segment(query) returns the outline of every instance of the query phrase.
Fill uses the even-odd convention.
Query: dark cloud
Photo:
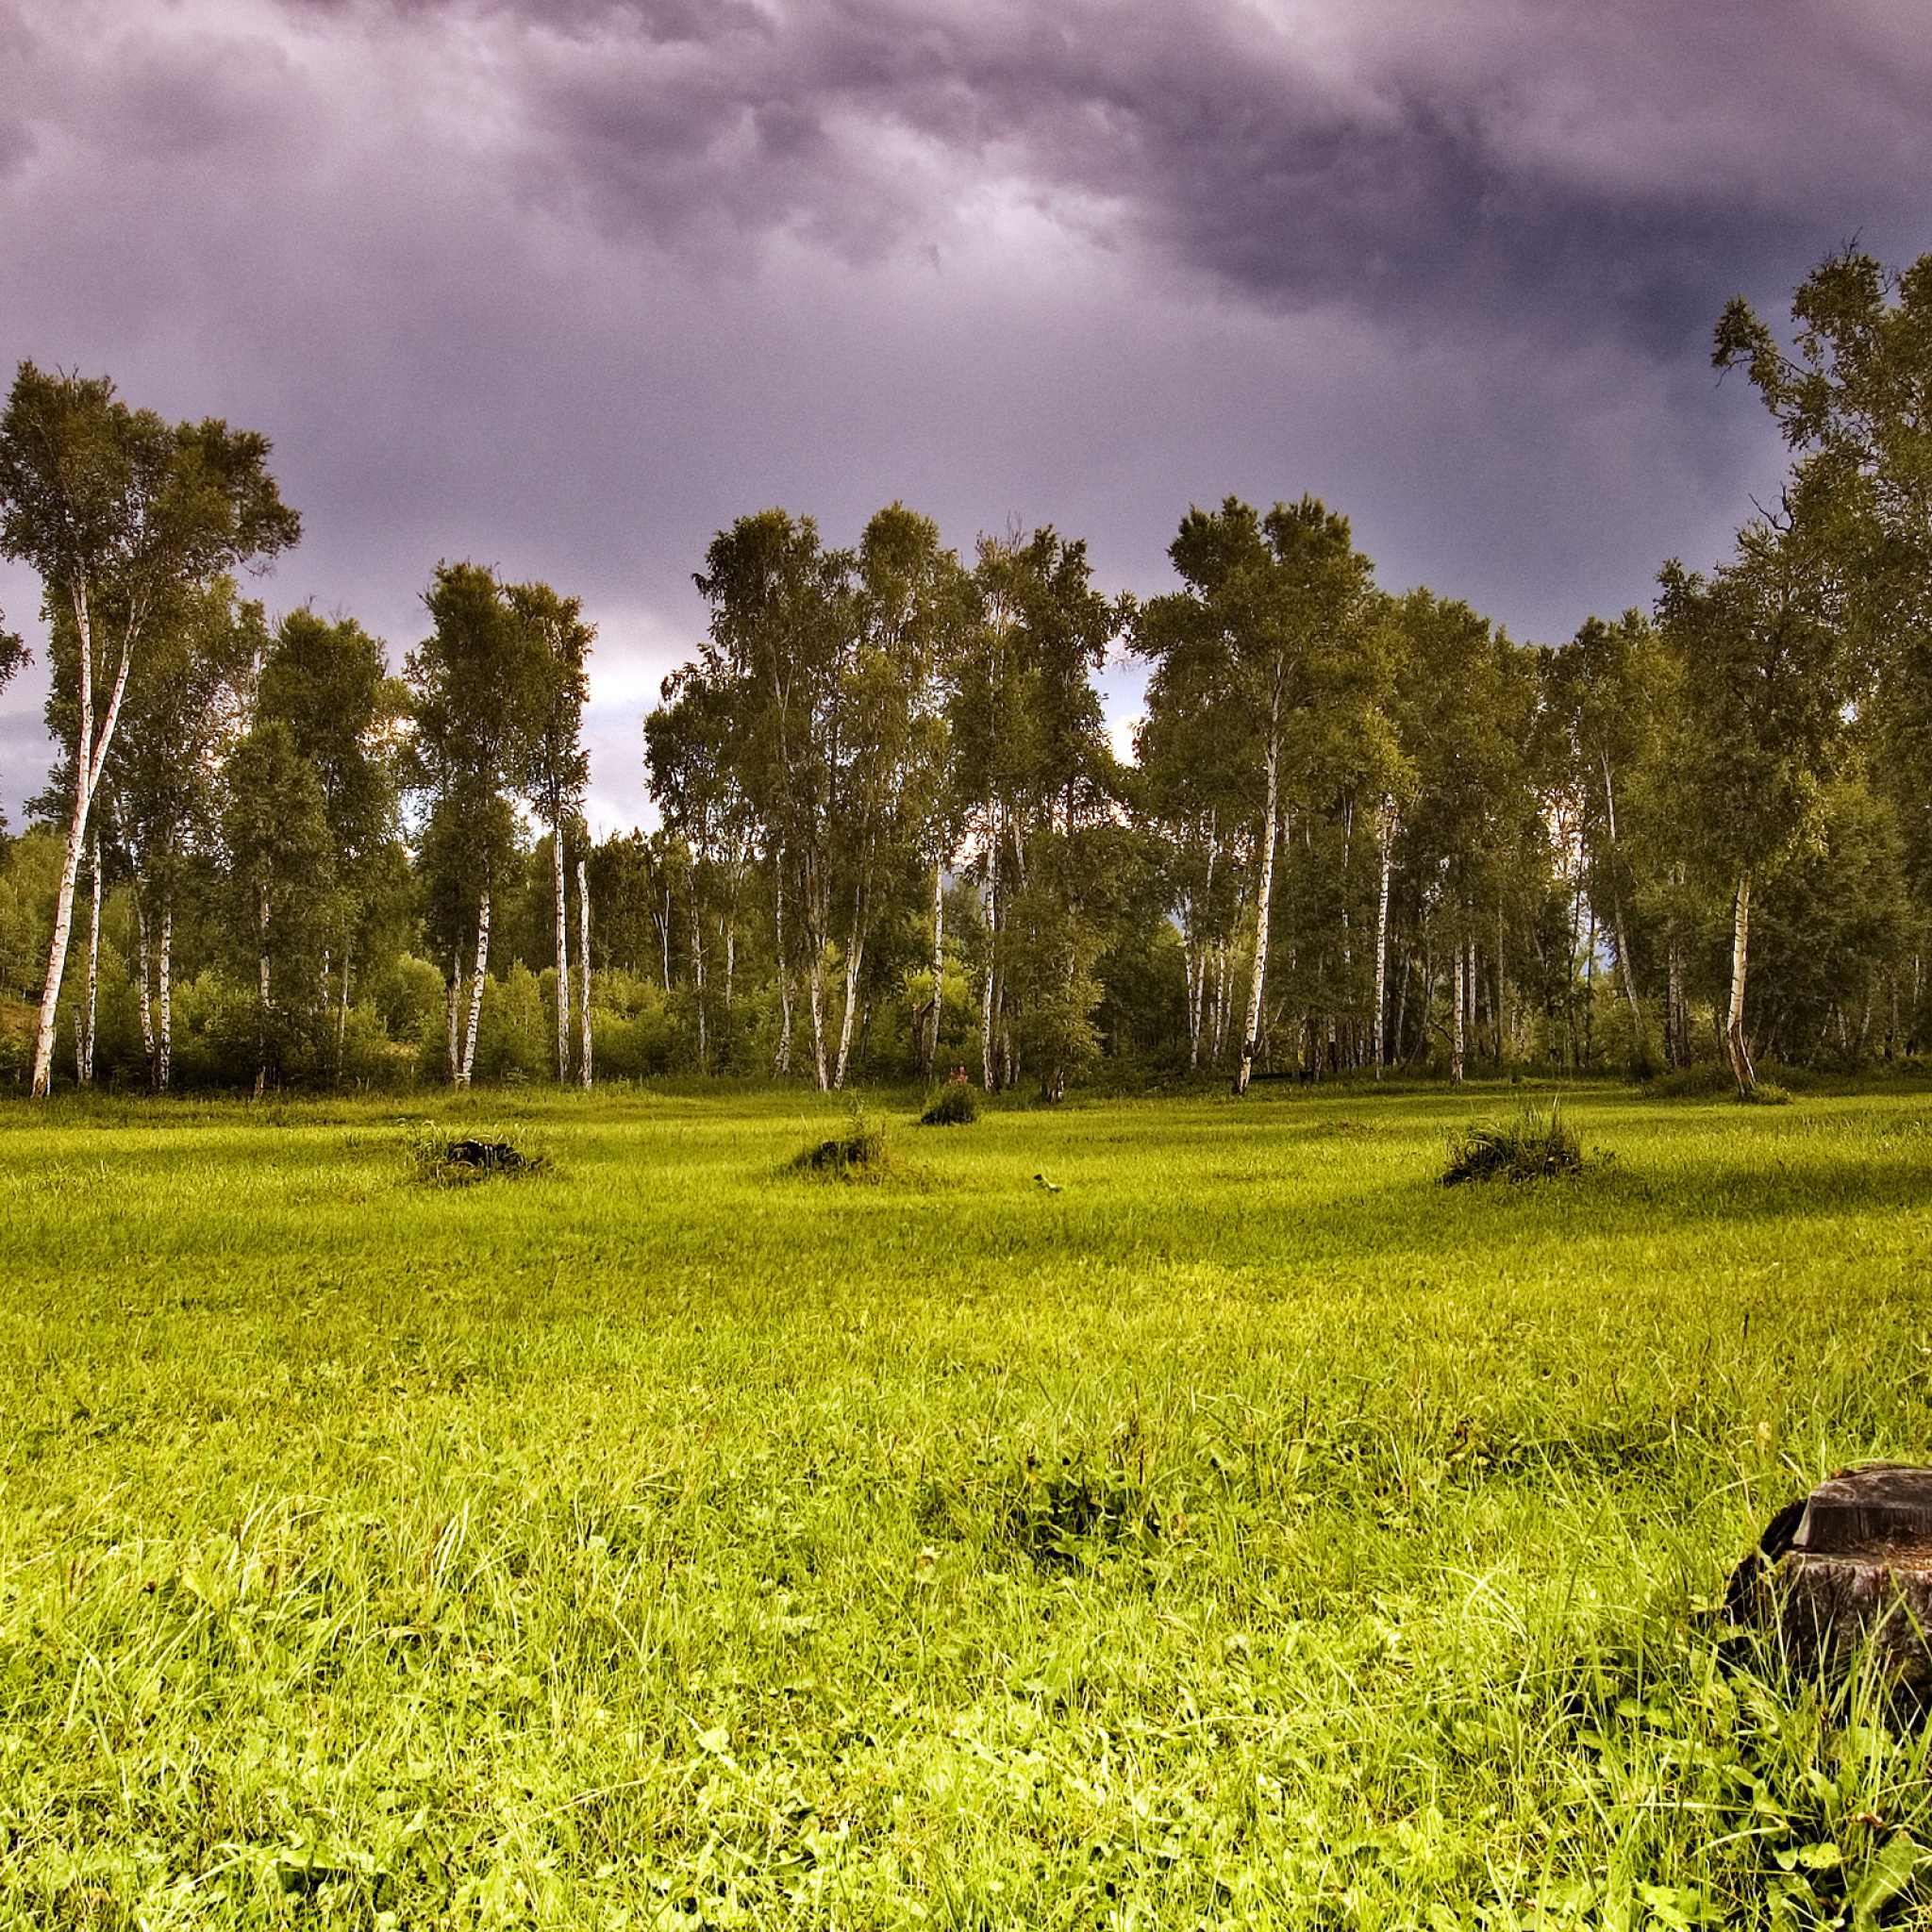
[[[1520,0],[0,0],[0,350],[115,375],[131,400],[262,427],[308,533],[264,594],[354,610],[404,649],[421,633],[420,591],[438,557],[469,556],[582,591],[605,625],[595,667],[598,791],[612,815],[639,808],[636,715],[703,619],[688,579],[712,529],[769,502],[815,510],[841,541],[894,495],[932,512],[958,544],[1015,516],[1085,535],[1108,583],[1158,589],[1164,544],[1188,502],[1318,492],[1348,512],[1392,585],[1426,578],[1539,637],[1562,636],[1591,609],[1641,601],[1663,555],[1707,560],[1780,465],[1776,441],[1748,391],[1713,385],[1707,330],[1734,290],[1773,307],[1811,263],[1855,232],[1894,259],[1930,245],[1932,45],[1913,9],[1879,4]],[[0,698],[0,800],[11,810],[41,783],[30,673]],[[0,600],[20,619],[34,589],[0,569]]]
[[[954,231],[961,185],[1005,184],[1076,229],[1147,241],[1168,260],[1266,303],[1342,302],[1434,325],[1555,322],[1567,329],[1621,330],[1659,347],[1706,324],[1713,291],[1746,278],[1766,255],[1820,250],[1856,228],[1917,213],[1932,173],[1932,125],[1922,111],[1932,58],[1905,9],[1782,1],[1670,7],[1653,5],[1268,6],[1199,0],[1144,9],[1105,0],[995,5],[899,0],[693,9],[507,0],[502,5],[362,7],[354,17],[416,35],[464,25],[513,50],[521,139],[503,158],[513,173],[611,226],[672,241],[717,232],[792,231],[858,260]]]

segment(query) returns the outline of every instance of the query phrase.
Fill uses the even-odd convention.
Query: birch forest
[[[589,837],[583,719],[595,631],[569,591],[451,559],[425,570],[422,637],[391,650],[349,617],[264,608],[251,574],[300,539],[259,435],[131,408],[107,381],[20,365],[0,427],[0,549],[42,580],[56,762],[20,826],[0,830],[0,1074],[14,1091],[340,1088],[723,1075],[815,1084],[955,1077],[1055,1100],[1074,1088],[1560,1070],[1655,1076],[1703,1067],[1749,1090],[1764,1063],[1846,1070],[1925,1052],[1932,1016],[1932,257],[1898,274],[1854,251],[1821,266],[1776,333],[1740,301],[1718,323],[1712,357],[1773,413],[1791,454],[1786,483],[1714,564],[1666,560],[1634,603],[1558,641],[1521,641],[1453,594],[1383,585],[1340,506],[1225,500],[1178,517],[1167,580],[1109,595],[1076,534],[1018,527],[951,546],[929,518],[893,502],[840,544],[808,515],[774,508],[740,517],[691,561],[708,622],[638,735],[658,824],[616,837]],[[1130,735],[1110,733],[1096,680],[1124,662],[1145,675],[1145,702]],[[0,625],[0,682],[26,652]]]

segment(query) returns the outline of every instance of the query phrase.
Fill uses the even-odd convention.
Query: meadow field
[[[1830,1708],[1720,1625],[1722,1585],[1774,1507],[1861,1457],[1932,1458],[1932,1089],[1898,1084],[1764,1108],[1606,1087],[1564,1098],[1591,1170],[1531,1186],[1441,1187],[1446,1136],[1522,1090],[1307,1090],[990,1109],[972,1126],[918,1128],[915,1094],[874,1096],[897,1162],[879,1181],[820,1180],[787,1163],[844,1122],[841,1103],[766,1090],[271,1105],[72,1101],[0,1111],[0,1926],[1855,1926],[1913,1917],[1932,1896],[1932,1800],[1924,1739]],[[549,1158],[545,1174],[440,1188],[421,1177],[425,1119],[445,1135],[488,1126]]]

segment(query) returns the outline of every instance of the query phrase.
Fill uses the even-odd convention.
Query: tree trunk
[[[1748,1094],[1755,1089],[1756,1077],[1745,1039],[1743,1019],[1748,951],[1751,884],[1748,874],[1740,877],[1735,897],[1730,998],[1724,1038],[1740,1094]]]
[[[1376,1080],[1381,1079],[1387,1060],[1385,1028],[1387,945],[1392,862],[1392,843],[1395,828],[1394,817],[1386,808],[1378,817],[1377,830],[1380,836],[1380,857],[1374,993],[1373,1055]]]
[[[1259,869],[1257,887],[1256,929],[1243,1041],[1232,1089],[1237,1095],[1244,1095],[1248,1090],[1257,1052],[1263,1006],[1271,924],[1272,897],[1278,806],[1279,743],[1271,737],[1265,757],[1266,792]]]
[[[774,1079],[790,1074],[793,1029],[793,988],[786,950],[783,914],[785,899],[782,877],[783,858],[781,853],[774,877],[774,948],[780,1008],[780,1031],[774,1060],[773,1073]]]
[[[172,1059],[172,888],[163,893],[158,959],[158,1033],[155,1085],[158,1091],[167,1091],[171,1084]]]
[[[142,1039],[143,1058],[149,1072],[150,1087],[153,1087],[156,1064],[154,1017],[151,993],[153,962],[150,927],[147,920],[143,896],[137,877],[134,897],[137,926],[138,975],[138,1008]]]
[[[1461,941],[1457,941],[1454,948],[1452,1049],[1451,1071],[1452,1083],[1460,1084],[1464,1076],[1466,990],[1465,979],[1465,952]]]
[[[702,921],[696,894],[695,877],[693,876],[690,905],[689,936],[700,1071],[708,1073],[708,1020],[706,1007],[706,979]]]
[[[557,980],[556,1017],[557,1075],[559,1084],[567,1084],[570,1074],[570,1021],[571,989],[568,952],[568,928],[565,870],[560,815],[553,829],[553,878],[555,908],[555,941]]]
[[[995,1051],[995,1002],[999,928],[998,886],[998,824],[996,805],[990,805],[986,907],[986,933],[987,954],[982,996],[981,1026],[982,1043],[982,1082],[985,1091],[993,1092],[998,1085]]]
[[[808,963],[808,986],[816,1084],[820,1091],[828,1091],[829,1079],[825,1035],[824,945],[819,944]]]
[[[942,1008],[943,971],[944,873],[943,860],[935,863],[935,885],[933,904],[933,944],[931,967],[933,980],[928,1034],[924,1048],[923,1076],[930,1080],[936,1072]]]
[[[75,801],[57,895],[55,915],[38,1024],[30,1091],[33,1097],[43,1098],[49,1093],[58,1001],[72,928],[74,894],[80,858],[88,835],[92,800],[115,729],[131,663],[132,629],[125,636],[115,683],[96,739],[94,735],[92,703],[93,663],[91,614],[83,587],[75,586],[72,595],[79,644],[78,717],[75,757]]]
[[[590,911],[586,860],[579,857],[576,867],[579,924],[578,948],[578,969],[580,976],[580,1081],[583,1091],[590,1091],[593,1083],[591,1018],[591,979],[590,941]]]
[[[446,1003],[446,1067],[447,1078],[452,1086],[461,1086],[460,1031],[464,982],[459,951],[453,956],[451,975]]]
[[[846,1079],[854,1029],[858,983],[863,958],[864,943],[861,935],[862,898],[855,891],[853,922],[846,950],[842,1012],[833,1089],[842,1091]]]
[[[92,1086],[93,1079],[97,1008],[99,931],[102,895],[99,838],[96,833],[90,841],[88,852],[91,890],[86,978],[83,1000],[75,1021],[77,1085]]]
[[[258,887],[258,1068],[255,1085],[255,1097],[259,1100],[265,1091],[268,1075],[269,1007],[271,988],[271,969],[268,946],[269,913],[269,895],[266,883]]]
[[[481,901],[478,926],[478,935],[472,986],[472,997],[467,1021],[458,1085],[466,1089],[471,1087],[486,982],[489,938],[491,916],[491,895],[486,889]]]

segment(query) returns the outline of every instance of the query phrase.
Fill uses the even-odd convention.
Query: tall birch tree
[[[1740,533],[1733,559],[1707,579],[1672,561],[1661,574],[1657,613],[1664,643],[1678,658],[1683,696],[1669,754],[1679,824],[1690,858],[1731,900],[1731,966],[1724,1038],[1740,1094],[1750,1093],[1757,1080],[1745,1014],[1753,897],[1757,888],[1794,856],[1814,824],[1844,736],[1848,667],[1833,608],[1830,568],[1800,499],[1779,522],[1758,521]]]
[[[1355,549],[1348,523],[1311,497],[1274,506],[1265,517],[1230,496],[1217,512],[1191,509],[1168,553],[1188,590],[1150,603],[1135,634],[1135,649],[1159,663],[1178,652],[1198,653],[1229,699],[1224,715],[1240,722],[1251,787],[1246,804],[1253,826],[1254,875],[1249,900],[1253,924],[1243,1030],[1233,1085],[1245,1094],[1259,1050],[1269,964],[1277,851],[1290,785],[1307,773],[1288,768],[1301,736],[1324,731],[1344,711],[1367,719],[1360,703],[1375,610],[1371,563]]]
[[[545,641],[490,570],[471,562],[439,564],[425,600],[435,628],[405,664],[415,728],[408,753],[412,784],[430,802],[421,858],[430,880],[434,922],[450,961],[450,1078],[458,1088],[470,1085],[487,975],[493,901],[517,844],[512,795],[525,783],[554,691],[554,661]],[[468,974],[463,968],[473,941],[475,948]]]
[[[589,757],[582,741],[582,718],[589,692],[587,664],[596,629],[582,617],[580,599],[562,597],[543,582],[511,586],[508,595],[520,620],[540,638],[549,662],[549,691],[530,753],[526,790],[532,809],[550,833],[557,991],[556,1035],[557,1078],[568,1083],[571,1070],[570,1015],[571,994],[567,899],[566,840],[574,837],[582,847],[582,807],[589,781]]]
[[[75,885],[132,669],[157,611],[171,593],[246,563],[266,559],[298,540],[300,519],[282,502],[267,466],[269,441],[213,418],[171,426],[150,410],[132,410],[116,399],[111,380],[41,371],[24,360],[0,420],[0,555],[28,563],[42,578],[46,609],[72,617],[76,723],[73,752],[74,791],[36,1036],[31,1091],[39,1098],[49,1091],[56,1018],[72,927]]]

